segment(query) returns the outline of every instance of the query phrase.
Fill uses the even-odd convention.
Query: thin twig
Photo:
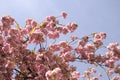
[[[105,71],[108,78],[108,80],[110,80],[110,78],[106,71],[106,70],[101,64],[97,64]]]
[[[25,76],[23,73],[16,69],[13,69],[16,71],[24,76]]]

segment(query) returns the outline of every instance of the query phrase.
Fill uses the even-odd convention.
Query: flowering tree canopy
[[[38,23],[34,20],[32,19],[28,19],[27,18],[25,27],[21,27],[15,20],[15,19],[10,16],[4,16],[1,18],[0,25],[0,80],[52,80],[79,80],[83,78],[87,79],[88,80],[99,80],[99,78],[105,76],[99,73],[96,77],[95,75],[97,71],[95,68],[90,67],[83,73],[85,74],[80,74],[80,72],[76,71],[76,66],[70,65],[70,62],[80,61],[81,62],[101,67],[106,72],[108,79],[109,80],[119,80],[120,78],[120,62],[119,64],[120,58],[120,47],[119,43],[111,43],[107,46],[104,45],[103,40],[106,39],[106,34],[105,32],[101,32],[93,33],[87,36],[80,38],[76,36],[71,36],[71,40],[69,41],[61,41],[57,43],[56,42],[52,43],[49,45],[47,44],[47,40],[52,39],[50,40],[55,40],[61,36],[61,34],[65,35],[73,32],[77,29],[78,25],[74,22],[70,22],[64,25],[60,24],[59,17],[66,19],[67,17],[67,13],[63,12],[58,16],[60,17],[50,16],[46,17],[45,20],[40,23]],[[95,52],[101,48],[105,48],[107,52],[100,54],[98,54]],[[33,45],[34,49],[34,50],[29,49],[29,44],[36,44],[34,45],[36,46]]]

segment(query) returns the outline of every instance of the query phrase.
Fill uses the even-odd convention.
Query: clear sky
[[[61,11],[66,11],[69,15],[65,22],[63,20],[63,23],[66,23],[68,21],[73,21],[77,23],[78,23],[79,27],[74,34],[79,36],[81,37],[85,35],[87,35],[93,32],[106,32],[108,36],[107,40],[106,41],[107,43],[112,42],[120,42],[120,0],[1,0],[0,3],[0,17],[1,17],[6,14],[8,14],[14,17],[18,23],[22,25],[22,26],[25,25],[25,22],[24,22],[26,18],[33,18],[39,22],[40,22],[47,16],[51,15],[55,15],[55,16],[59,15]],[[82,65],[78,65],[76,66],[80,66]],[[83,65],[82,67],[84,67]],[[105,80],[104,78],[103,80]]]

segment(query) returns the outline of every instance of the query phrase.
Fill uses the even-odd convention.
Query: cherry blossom
[[[73,32],[77,29],[78,25],[77,24],[73,22],[69,22],[66,24],[61,24],[59,18],[60,17],[50,16],[46,17],[43,21],[39,23],[33,19],[31,18],[26,19],[25,23],[25,27],[21,27],[13,17],[9,16],[3,16],[0,21],[0,79],[3,80],[79,80],[82,78],[90,80],[98,80],[105,76],[97,70],[97,66],[98,67],[104,70],[108,79],[109,80],[119,80],[120,78],[120,62],[119,64],[120,58],[120,44],[116,42],[114,43],[110,43],[107,45],[105,45],[103,40],[105,40],[107,36],[105,32],[99,32],[90,34],[86,36],[81,37],[77,36],[72,36],[71,34],[71,39],[59,41],[56,41],[60,38],[61,34],[65,36],[65,35]],[[77,67],[76,66],[71,64],[72,63],[77,62],[76,61],[94,66],[95,67],[92,67],[88,66],[88,68],[85,72],[77,71]],[[59,15],[65,19],[66,19],[68,14],[65,12],[63,12]],[[101,48],[105,48],[105,52],[101,53],[97,53]],[[30,45],[32,45],[32,49],[30,49]]]
[[[61,15],[64,19],[67,17],[67,13],[66,12],[62,12]]]

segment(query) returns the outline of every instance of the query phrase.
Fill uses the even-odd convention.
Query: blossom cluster
[[[62,41],[48,45],[46,40],[52,39],[50,40],[55,40],[61,36],[61,34],[65,35],[73,32],[77,29],[78,25],[74,22],[70,22],[64,25],[61,25],[59,21],[59,17],[51,16],[46,17],[45,20],[40,23],[39,23],[33,19],[30,18],[26,20],[26,24],[25,27],[21,27],[15,20],[15,19],[10,16],[4,16],[1,18],[0,25],[0,79],[3,80],[13,80],[11,79],[18,80],[78,80],[81,78],[87,78],[90,80],[99,80],[97,79],[103,76],[100,73],[97,77],[93,76],[92,78],[91,73],[95,74],[97,72],[94,68],[90,68],[86,71],[85,71],[83,75],[79,73],[81,72],[76,71],[76,66],[71,65],[70,63],[75,61],[78,60],[82,62],[87,62],[87,63],[92,65],[99,66],[105,69],[108,75],[116,74],[111,80],[118,80],[120,79],[119,74],[120,76],[120,64],[118,63],[120,60],[120,47],[119,43],[111,43],[107,46],[104,46],[103,40],[106,39],[106,33],[104,32],[97,33],[93,33],[87,36],[80,38],[76,36],[71,36],[71,41]],[[97,54],[97,50],[103,47],[104,47],[108,51],[103,54]],[[67,19],[67,13],[63,11],[60,15],[63,19]],[[35,44],[36,46],[33,46],[34,50],[29,49],[29,44]],[[76,44],[76,46],[71,44]],[[110,80],[109,75],[108,78]]]

